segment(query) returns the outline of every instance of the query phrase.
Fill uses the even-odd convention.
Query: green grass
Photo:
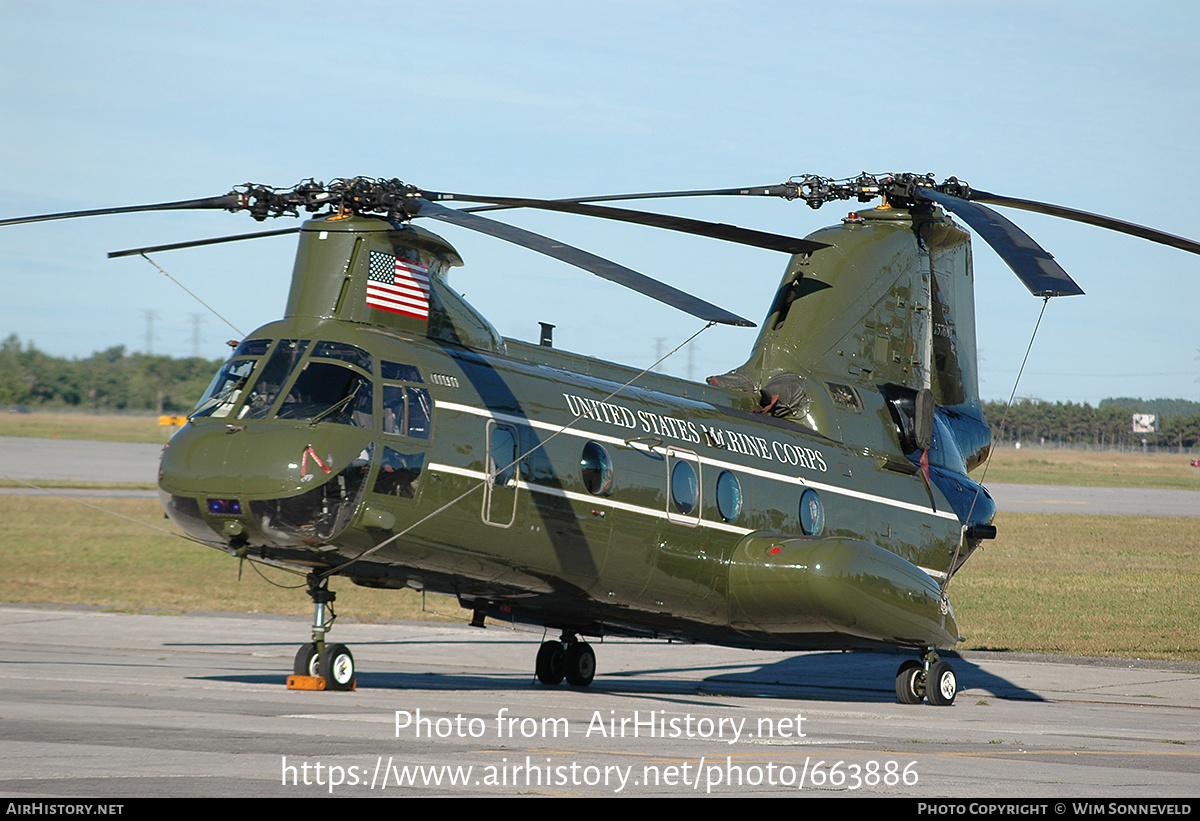
[[[976,553],[949,587],[960,630],[967,638],[959,648],[1200,661],[1200,520],[1012,513],[998,515],[999,536]],[[120,611],[173,613],[214,610],[312,615],[301,577],[268,568],[263,571],[273,582],[300,587],[285,591],[266,582],[247,563],[238,582],[238,561],[222,552],[148,529],[144,525],[170,528],[156,499],[99,499],[93,504],[132,518],[132,523],[61,498],[0,496],[0,520],[6,524],[5,568],[0,577],[0,601],[98,605]],[[423,612],[419,592],[370,590],[335,579],[338,611],[347,617],[365,620],[439,618],[464,621],[470,616],[451,598],[430,595],[427,606],[435,613]]]
[[[1116,487],[1133,487],[1200,490],[1200,469],[1190,467],[1191,456],[1177,454],[1151,454],[1064,450],[1004,447],[996,449],[983,483],[1008,483]],[[971,475],[979,481],[981,468]]]
[[[949,586],[960,630],[966,637],[961,649],[985,649],[1097,656],[1200,660],[1200,523],[1200,519],[1004,513],[997,516],[998,538],[978,551]]]
[[[312,604],[305,592],[305,578],[272,567],[260,568],[273,583],[299,588],[285,590],[268,582],[247,561],[238,580],[239,561],[223,552],[146,527],[173,529],[156,499],[89,499],[90,508],[66,498],[0,495],[0,520],[6,524],[5,571],[0,576],[0,601],[95,605],[119,611],[179,613],[193,611],[263,612],[312,617]],[[452,598],[430,595],[427,603],[436,613],[422,612],[422,594],[411,590],[389,591],[364,588],[336,579],[337,611],[363,620],[436,618],[438,614],[464,620],[470,617]],[[133,521],[99,511],[97,507],[127,517]]]
[[[0,436],[10,436],[160,444],[166,442],[176,428],[159,426],[157,415],[108,415],[84,413],[34,411],[30,413],[0,413]]]

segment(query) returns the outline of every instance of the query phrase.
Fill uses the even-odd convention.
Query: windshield
[[[370,371],[374,363],[370,354],[352,345],[327,341],[283,339],[272,347],[271,340],[245,340],[220,370],[205,392],[192,416],[229,417],[236,409],[238,418],[251,420],[280,419],[303,420],[315,425],[324,421],[369,428],[373,426],[373,388],[371,378],[356,369]],[[414,418],[418,429],[427,429],[428,408],[419,403]],[[300,368],[307,351],[311,358]]]
[[[369,379],[342,365],[326,362],[310,361],[292,385],[277,414],[278,419],[302,419],[312,422],[329,421],[369,428],[372,424],[372,386]]]
[[[344,343],[328,341],[320,341],[315,344],[311,356],[315,357],[341,360],[357,366],[367,373],[372,373],[373,360],[370,354],[358,347]]]
[[[232,359],[225,364],[214,378],[198,403],[192,417],[201,416],[224,417],[228,415],[241,397],[243,389],[259,360],[253,359]]]
[[[255,383],[239,416],[249,419],[262,419],[266,418],[284,383],[292,372],[302,356],[308,344],[309,340],[293,340],[285,339],[280,341],[264,367],[260,376]]]

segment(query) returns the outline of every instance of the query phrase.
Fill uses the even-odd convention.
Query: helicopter
[[[295,654],[293,673],[333,690],[354,689],[356,666],[350,648],[327,640],[333,622],[334,576],[374,588],[409,588],[453,595],[480,628],[489,617],[560,632],[536,651],[534,674],[543,685],[589,686],[598,666],[588,637],[636,636],[767,650],[900,649],[913,653],[895,673],[896,698],[906,704],[953,705],[958,689],[956,672],[938,653],[961,640],[947,586],[975,550],[995,535],[993,498],[967,474],[987,460],[992,439],[979,402],[971,237],[956,215],[994,248],[1035,296],[1050,298],[1084,293],[1046,250],[989,204],[1051,214],[1200,253],[1200,243],[1101,215],[977,190],[952,176],[939,184],[931,174],[863,174],[843,181],[806,174],[775,185],[544,200],[429,191],[397,180],[356,177],[279,189],[247,183],[219,197],[0,220],[0,225],[138,211],[216,209],[267,217],[311,215],[297,230],[299,246],[283,317],[242,338],[163,453],[157,481],[166,513],[188,537],[243,559],[304,571],[314,610],[311,638]],[[748,319],[599,256],[477,213],[528,207],[640,224],[779,251],[790,258],[745,363],[700,384],[557,349],[545,324],[540,345],[504,337],[449,284],[448,272],[464,263],[452,244],[415,222],[429,219],[488,234],[574,265],[709,322],[753,328]],[[818,208],[831,201],[881,201],[803,239],[596,203],[700,196],[770,196]],[[115,252],[119,256],[280,233],[276,231]]]

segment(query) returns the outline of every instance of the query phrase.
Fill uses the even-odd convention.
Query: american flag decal
[[[427,268],[418,260],[402,259],[379,251],[370,251],[366,304],[375,308],[407,316],[423,319],[428,319],[430,284]]]

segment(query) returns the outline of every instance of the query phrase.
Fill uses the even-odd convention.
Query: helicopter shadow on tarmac
[[[753,685],[771,682],[780,687],[803,690],[805,698],[819,700],[842,700],[895,702],[895,691],[883,690],[883,684],[891,680],[899,663],[908,656],[899,652],[848,651],[844,652],[818,652],[786,657],[751,672],[717,675],[707,679],[708,683],[733,683]],[[1007,700],[1045,701],[1043,696],[983,668],[953,651],[942,651],[941,659],[952,663],[958,676],[960,696],[968,690]]]
[[[703,694],[742,697],[791,698],[815,701],[877,703],[896,703],[896,693],[884,684],[892,682],[897,665],[907,654],[869,651],[819,652],[801,653],[760,664],[753,656],[745,662],[722,661],[710,664],[661,666],[622,670],[598,676],[589,687],[576,689],[562,684],[553,689],[568,692],[652,697]],[[545,687],[528,674],[499,670],[494,673],[458,672],[357,672],[358,690],[493,690],[514,691]],[[943,658],[952,662],[959,676],[960,690],[1006,700],[1045,701],[1044,696],[985,669],[952,651],[942,653]],[[195,677],[199,680],[253,684],[283,684],[285,674],[218,675]],[[412,646],[413,641],[367,642],[376,648],[385,645]],[[527,648],[528,641],[501,642]]]

